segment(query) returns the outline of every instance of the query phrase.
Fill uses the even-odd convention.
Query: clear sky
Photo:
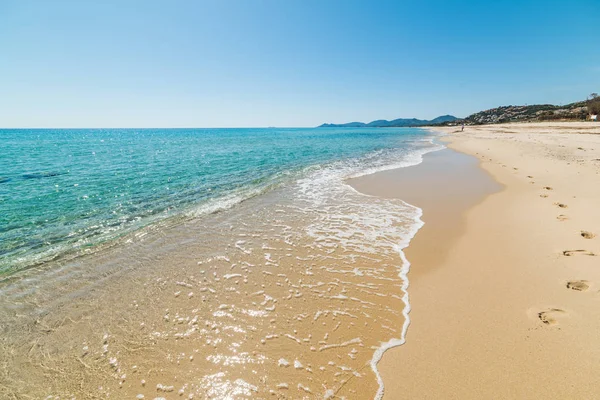
[[[432,118],[445,113],[461,116],[503,104],[566,103],[584,99],[590,92],[600,92],[600,4],[598,0],[483,0],[455,1],[433,0],[357,1],[348,0],[196,1],[58,1],[0,0],[0,127],[198,127],[313,126],[325,122],[366,121],[404,117]]]

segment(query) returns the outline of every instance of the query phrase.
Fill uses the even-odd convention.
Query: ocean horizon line
[[[150,127],[124,127],[107,126],[103,127],[0,127],[0,131],[3,130],[48,130],[52,129],[65,130],[100,129],[304,129],[317,128],[317,126],[266,126],[248,126],[234,127],[230,126],[226,127],[201,127],[201,126],[167,127],[156,126]]]

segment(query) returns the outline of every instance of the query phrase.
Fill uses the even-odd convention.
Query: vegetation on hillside
[[[600,113],[600,98],[597,93],[593,93],[589,96],[590,98],[587,103],[587,109],[589,114],[592,115],[599,115]]]
[[[596,115],[600,114],[600,98],[597,93],[592,93],[587,100],[568,104],[563,106],[549,104],[516,106],[512,105],[499,107],[478,112],[471,115],[463,119],[448,123],[442,125],[455,125],[464,123],[468,125],[494,124],[498,123],[543,121],[554,120],[586,120],[589,115]]]
[[[578,102],[562,106],[551,105],[551,104],[519,106],[505,106],[479,112],[468,116],[464,121],[468,124],[487,124],[526,121],[563,120],[585,120],[587,115],[586,102]]]
[[[353,122],[342,124],[323,124],[319,127],[397,127],[438,126],[459,125],[463,123],[467,125],[477,125],[516,122],[525,122],[559,120],[586,120],[591,115],[600,115],[600,96],[596,93],[591,93],[586,100],[563,105],[541,104],[520,106],[516,105],[502,106],[478,112],[461,119],[448,115],[441,116],[432,120],[406,119],[398,119],[390,121],[384,120],[377,120],[369,123]]]

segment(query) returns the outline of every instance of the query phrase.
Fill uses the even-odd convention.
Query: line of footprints
[[[565,314],[567,311],[557,308],[550,308],[537,313],[539,320],[546,325],[553,325],[557,324],[557,320],[561,314]],[[590,286],[589,282],[585,280],[574,280],[566,282],[566,288],[575,291],[587,291]],[[579,256],[596,256],[596,254],[591,251],[582,249],[575,249],[573,250],[563,250],[562,255],[566,257]],[[587,231],[580,231],[581,237],[585,239],[592,239],[596,237],[594,233]],[[569,208],[565,203],[555,202],[554,205],[561,209]],[[556,218],[560,221],[564,221],[569,218],[564,214],[559,214]],[[543,190],[552,192],[553,188],[549,186],[544,186]],[[539,196],[545,198],[549,197],[548,193],[544,193]],[[526,178],[533,179],[530,175]],[[529,183],[535,184],[534,180]]]
[[[556,325],[562,314],[566,314],[565,310],[558,308],[548,308],[537,313],[537,316],[542,323],[546,325]],[[581,292],[586,291],[590,288],[590,283],[585,280],[574,280],[566,282],[566,288],[572,290]],[[567,257],[580,256],[594,256],[598,255],[591,251],[582,249],[576,249],[572,250],[564,250],[561,255]],[[585,239],[594,239],[597,235],[588,231],[580,231],[581,237]],[[568,208],[567,204],[556,202],[553,204],[562,210]],[[568,220],[568,217],[564,214],[560,214],[556,217],[558,221],[563,221]],[[540,198],[549,198],[549,193],[541,193]],[[546,192],[554,190],[549,186],[544,186],[543,189]],[[529,174],[526,178],[533,179],[534,177]],[[530,183],[535,185],[535,181],[531,180]],[[507,167],[507,166],[501,163],[502,167]],[[515,167],[514,170],[516,171],[519,169]],[[493,161],[490,157],[488,161]]]

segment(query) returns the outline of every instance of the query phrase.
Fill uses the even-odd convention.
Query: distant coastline
[[[368,123],[358,122],[352,122],[339,124],[325,123],[317,127],[320,128],[369,127],[408,127],[431,126],[450,126],[463,124],[468,125],[478,125],[519,122],[566,121],[597,121],[600,113],[600,96],[596,93],[592,93],[584,100],[563,105],[542,104],[501,106],[473,113],[463,119],[450,115],[443,115],[431,120],[422,120],[414,118],[406,119],[402,118],[393,120],[376,120]]]
[[[406,119],[402,118],[389,121],[387,120],[376,120],[369,123],[357,122],[352,122],[339,124],[325,123],[317,127],[324,128],[357,127],[411,127],[440,124],[454,121],[459,119],[457,117],[450,115],[444,115],[430,120],[422,120],[414,118]]]

